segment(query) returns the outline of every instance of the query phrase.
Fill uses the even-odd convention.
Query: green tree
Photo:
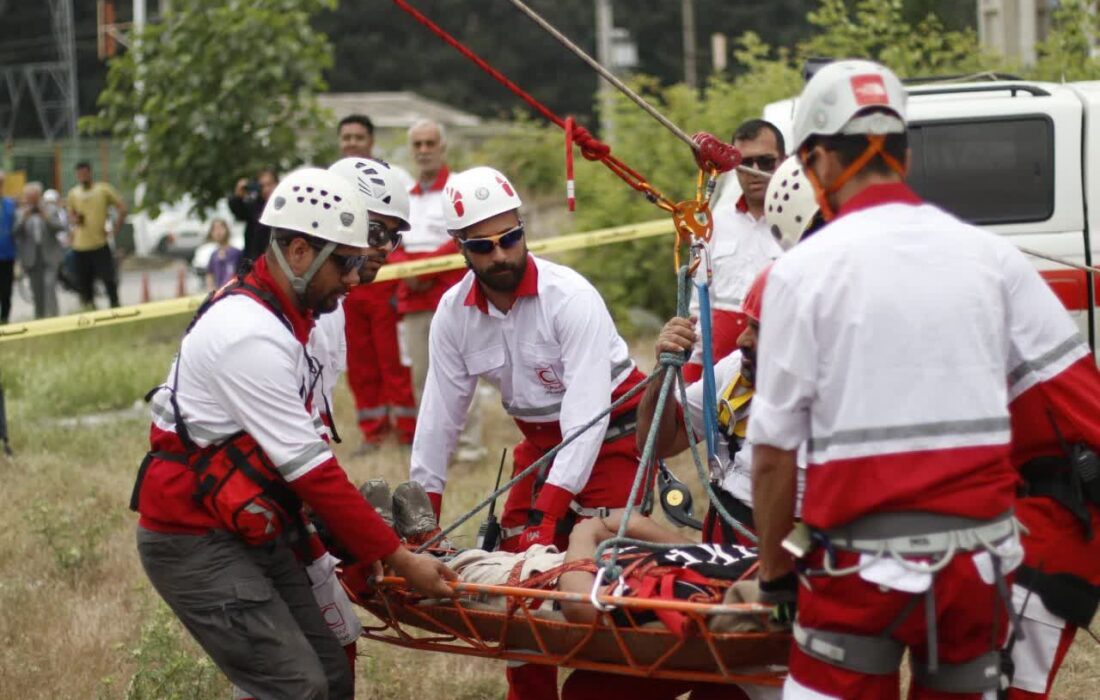
[[[260,166],[289,167],[312,157],[312,146],[301,141],[327,122],[314,97],[326,88],[322,72],[333,64],[327,37],[309,27],[311,15],[335,5],[335,0],[193,0],[181,3],[159,23],[148,26],[137,39],[139,48],[110,61],[107,85],[99,97],[99,114],[82,120],[82,130],[109,134],[123,141],[128,178],[146,187],[142,207],[155,212],[160,205],[191,195],[200,209],[210,207],[230,189],[236,176],[253,175]]]
[[[1037,46],[1037,60],[1028,75],[1037,79],[1056,81],[1094,80],[1100,77],[1100,59],[1092,55],[1093,47],[1100,44],[1100,5],[1094,0],[1063,0],[1052,16],[1052,30],[1046,39]]]

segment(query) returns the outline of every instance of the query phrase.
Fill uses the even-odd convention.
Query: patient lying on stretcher
[[[733,603],[758,602],[759,588],[751,574],[756,562],[756,551],[736,545],[699,544],[688,541],[684,534],[663,525],[648,517],[633,513],[627,521],[626,537],[662,546],[659,551],[641,547],[627,547],[620,551],[619,562],[624,571],[626,590],[616,593],[618,582],[601,587],[600,594],[630,597],[673,599],[704,603]],[[598,545],[617,536],[625,511],[619,508],[604,516],[580,521],[573,529],[566,552],[560,552],[553,546],[537,545],[521,553],[465,549],[448,556],[447,562],[463,582],[551,590],[590,595],[600,566],[594,561]],[[410,544],[422,543],[439,531],[430,502],[420,486],[410,481],[397,487],[391,502],[387,485],[376,479],[360,488],[364,495]],[[751,616],[715,615],[708,626],[715,631],[751,631],[765,629],[761,620]],[[559,602],[566,621],[584,623],[593,621],[600,613],[588,602]],[[617,625],[658,623],[657,614],[635,610],[630,617],[618,609],[611,616]],[[689,624],[685,616],[661,615],[661,622],[670,627]],[[481,595],[479,601],[502,608],[507,604],[503,596]]]

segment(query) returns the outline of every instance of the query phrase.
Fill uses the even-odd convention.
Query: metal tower
[[[51,142],[59,138],[77,138],[77,95],[76,54],[71,0],[45,0],[50,14],[55,60],[5,65],[0,69],[0,140],[7,141],[12,139],[21,108],[27,98],[37,118],[43,137]],[[0,10],[4,9],[5,2],[0,0]]]

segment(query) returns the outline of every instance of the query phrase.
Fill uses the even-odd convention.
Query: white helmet
[[[796,155],[784,160],[777,168],[770,179],[765,196],[765,219],[773,233],[777,234],[783,248],[788,249],[798,243],[814,220],[819,210],[814,189],[804,172],[802,164]]]
[[[305,167],[291,172],[275,188],[265,206],[259,222],[274,229],[284,229],[303,233],[313,237],[339,244],[360,248],[368,247],[368,225],[366,200],[351,183],[338,175],[319,168]]]
[[[57,204],[60,200],[60,193],[55,189],[51,188],[46,190],[43,194],[43,201],[48,204]]]
[[[366,197],[367,209],[371,212],[400,219],[399,231],[407,231],[410,227],[410,208],[408,192],[404,183],[394,169],[386,162],[374,159],[355,157],[348,157],[340,160],[329,167],[327,171],[335,173],[356,184],[359,190]]]
[[[796,106],[792,128],[796,153],[810,136],[816,135],[904,133],[905,129],[907,95],[902,83],[891,70],[875,62],[864,60],[844,60],[828,64],[817,71],[805,87]],[[871,110],[870,114],[860,114]]]
[[[518,209],[522,203],[515,189],[505,176],[493,168],[480,166],[452,175],[444,189],[444,209],[446,228],[452,232],[456,232],[504,212]]]
[[[292,172],[277,185],[266,204],[259,222],[274,229],[283,229],[302,233],[328,242],[314,258],[308,269],[301,275],[294,274],[279,245],[273,242],[271,249],[277,263],[290,282],[299,299],[304,301],[309,282],[339,244],[363,249],[368,247],[369,218],[366,199],[351,182],[337,174],[319,168],[305,167]]]

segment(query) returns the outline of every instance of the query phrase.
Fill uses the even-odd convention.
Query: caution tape
[[[17,323],[0,326],[0,343],[76,331],[113,326],[194,312],[204,299],[204,294],[99,311],[93,311],[22,323]],[[543,255],[650,238],[675,232],[672,221],[666,219],[603,229],[551,238],[529,241],[528,248],[532,253]],[[375,281],[386,281],[465,268],[465,261],[461,255],[455,254],[383,266]]]

